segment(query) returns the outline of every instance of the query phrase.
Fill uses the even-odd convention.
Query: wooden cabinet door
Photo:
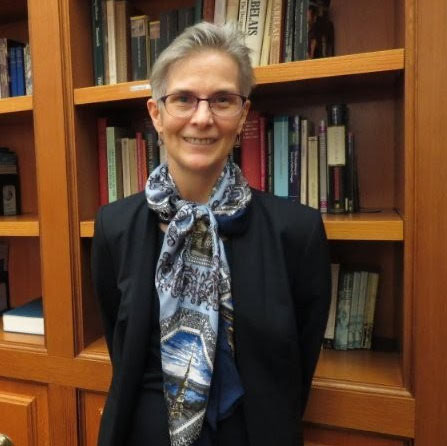
[[[82,446],[96,446],[99,431],[99,427],[105,402],[106,395],[102,393],[90,392],[83,392],[81,395],[81,419],[82,433],[81,437],[83,440]]]
[[[48,415],[48,405],[47,388],[43,385],[28,383],[5,380],[0,378],[0,433],[7,435],[13,442],[14,446],[48,446],[49,442]]]

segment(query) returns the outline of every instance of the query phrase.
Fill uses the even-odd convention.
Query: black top
[[[170,446],[170,442],[167,409],[163,391],[163,379],[160,346],[160,330],[159,317],[160,307],[158,299],[154,299],[151,326],[150,340],[147,357],[147,363],[142,382],[141,390],[134,414],[133,423],[127,446],[140,446],[144,445],[165,446]],[[205,420],[201,436],[193,446],[247,446],[248,442],[242,408],[240,403],[230,416],[218,423],[217,432],[213,432]],[[159,257],[164,237],[164,233],[159,229],[159,240],[156,259]],[[230,244],[224,242],[225,251],[231,268]],[[157,296],[156,291],[152,295]]]

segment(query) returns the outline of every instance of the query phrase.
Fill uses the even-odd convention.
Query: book
[[[94,78],[95,85],[104,85],[105,83],[104,51],[104,41],[103,18],[103,13],[102,9],[104,5],[102,0],[92,0],[91,4],[92,26],[92,44],[93,56]]]
[[[244,176],[247,180],[250,186],[259,190],[262,190],[261,170],[261,142],[260,121],[260,117],[259,113],[253,110],[250,110],[247,117],[241,139],[241,168]]]
[[[272,25],[272,16],[273,0],[267,0],[266,18],[265,19],[264,32],[262,44],[260,60],[259,65],[264,66],[269,64],[270,50],[271,45]]]
[[[348,328],[348,340],[347,349],[354,349],[355,345],[355,332],[357,328],[358,307],[360,290],[361,271],[353,271],[353,279],[352,292],[350,312]]]
[[[118,81],[117,69],[116,42],[116,17],[115,0],[107,0],[105,5],[106,7],[106,21],[107,47],[107,79],[109,84],[116,84]]]
[[[129,4],[127,0],[115,0],[115,34],[116,66],[117,82],[127,82],[131,77],[132,73],[131,62],[130,37]]]
[[[227,0],[215,0],[214,17],[214,24],[221,26],[225,24],[226,18]]]
[[[272,7],[271,30],[271,38],[269,60],[269,64],[276,64],[282,62],[283,46],[284,22],[283,18],[284,14],[284,4],[283,0],[272,0]]]
[[[273,117],[274,123],[274,128],[273,133],[274,137],[273,142],[273,155],[274,159],[273,164],[274,168],[273,181],[273,190],[275,195],[283,197],[288,197],[288,162],[289,144],[288,139],[289,135],[288,124],[288,116],[282,115],[277,115]]]
[[[108,194],[108,174],[107,151],[106,129],[107,125],[107,118],[103,117],[97,118],[97,136],[98,158],[98,171],[99,201],[99,205],[106,205],[109,201]]]
[[[348,346],[348,331],[352,298],[353,280],[353,272],[346,269],[342,271],[339,283],[338,299],[337,304],[334,348],[338,350],[347,350]]]
[[[239,6],[239,0],[227,0],[226,16],[225,21],[227,23],[233,22],[233,23],[237,24],[238,20]]]
[[[300,165],[301,169],[300,176],[300,200],[301,204],[308,205],[308,138],[311,134],[311,124],[309,120],[305,118],[301,120],[301,131],[300,150],[301,160]]]
[[[108,199],[110,203],[118,199],[123,198],[122,162],[120,139],[124,137],[127,131],[128,130],[124,128],[111,126],[106,128],[107,157],[108,171]]]
[[[285,0],[285,10],[284,27],[283,38],[284,42],[283,46],[282,61],[285,62],[289,62],[293,61],[294,20],[295,0]]]
[[[18,171],[18,161],[16,153],[4,147],[0,149],[0,215],[11,216],[20,214],[21,210],[20,183]]]
[[[252,49],[250,56],[253,67],[259,66],[263,39],[265,22],[267,7],[267,0],[249,0],[245,31],[246,35],[245,42],[248,48]]]
[[[328,206],[327,185],[327,156],[326,133],[326,124],[324,120],[321,120],[319,125],[318,132],[319,156],[319,192],[320,196],[319,203],[320,213],[327,213]]]
[[[27,43],[24,48],[24,56],[25,78],[25,94],[28,95],[32,95],[33,91],[32,72],[31,56],[31,52],[29,43]]]
[[[357,319],[355,324],[354,335],[354,348],[361,348],[363,340],[363,326],[365,311],[366,299],[367,287],[369,272],[367,271],[361,271],[360,281],[360,285],[358,302]]]
[[[301,168],[300,170],[301,162],[300,148],[301,132],[301,118],[297,115],[289,116],[289,143],[288,166],[288,196],[292,199],[300,200],[300,186]]]
[[[372,336],[374,324],[374,317],[377,298],[379,277],[379,273],[375,272],[368,272],[368,278],[366,292],[366,299],[364,313],[363,331],[362,348],[367,349],[371,349],[372,345]]]
[[[32,334],[44,335],[45,330],[44,327],[44,322],[42,298],[37,298],[23,305],[4,312],[2,316],[3,322],[3,330],[6,332],[14,332]]]
[[[158,57],[161,51],[160,36],[160,21],[151,21],[149,24],[150,49],[150,57],[151,65],[153,65]]]
[[[307,59],[307,48],[308,26],[308,14],[309,0],[296,0],[295,7],[295,16],[293,32],[293,55],[292,57],[294,61]]]
[[[16,83],[17,81],[16,94],[17,96],[21,96],[25,95],[25,77],[24,54],[24,45],[20,44],[15,48],[16,54]]]
[[[150,49],[149,26],[149,17],[146,15],[141,15],[139,16],[133,16],[130,18],[131,24],[131,50],[132,72],[132,80],[147,80],[150,76]]]
[[[328,317],[328,319],[324,336],[324,346],[328,348],[333,348],[334,346],[335,331],[336,317],[336,313],[338,297],[338,285],[340,269],[340,264],[336,263],[337,264],[331,263],[331,299]]]
[[[318,210],[319,208],[319,175],[318,142],[318,136],[309,136],[308,139],[308,200],[307,204],[312,207]]]
[[[246,25],[248,10],[249,0],[240,0],[239,3],[238,25],[238,29],[242,32],[246,32]]]

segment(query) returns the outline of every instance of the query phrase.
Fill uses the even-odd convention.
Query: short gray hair
[[[172,42],[160,55],[153,66],[151,76],[151,86],[153,98],[157,100],[161,97],[166,94],[166,81],[169,70],[174,63],[194,54],[207,50],[213,50],[220,51],[228,55],[237,63],[239,70],[239,80],[240,94],[247,97],[255,83],[253,72],[250,59],[250,50],[244,43],[244,35],[237,29],[236,25],[231,23],[220,26],[207,22],[203,22],[189,27]]]

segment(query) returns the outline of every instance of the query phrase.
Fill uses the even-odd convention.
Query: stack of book
[[[44,335],[45,330],[44,327],[44,320],[42,298],[37,298],[23,305],[4,312],[2,316],[3,322],[3,330],[7,332],[13,332],[31,334]]]
[[[359,196],[357,172],[353,133],[347,130],[345,125],[327,127],[325,120],[321,120],[316,131],[313,122],[302,116],[294,115],[284,115],[266,116],[251,110],[246,121],[241,140],[240,166],[251,187],[298,201],[303,204],[319,209],[323,213],[355,212],[359,210]],[[343,151],[343,157],[337,153]]]
[[[328,321],[324,338],[324,348],[333,348],[337,350],[366,349],[371,349],[373,335],[375,310],[378,292],[379,272],[340,266],[340,264],[331,264],[332,284],[331,303]]]
[[[25,44],[4,37],[0,37],[0,98],[5,98],[17,96],[30,95],[32,94],[31,59],[30,48],[29,43]]]
[[[97,122],[98,140],[98,162],[99,196],[100,206],[140,191],[144,189],[149,174],[164,158],[157,145],[157,134],[149,119],[145,119],[143,131],[134,131],[128,127],[109,125],[106,118],[99,118]]]
[[[17,154],[5,147],[0,147],[0,208],[0,215],[8,216],[20,214],[20,187]]]

